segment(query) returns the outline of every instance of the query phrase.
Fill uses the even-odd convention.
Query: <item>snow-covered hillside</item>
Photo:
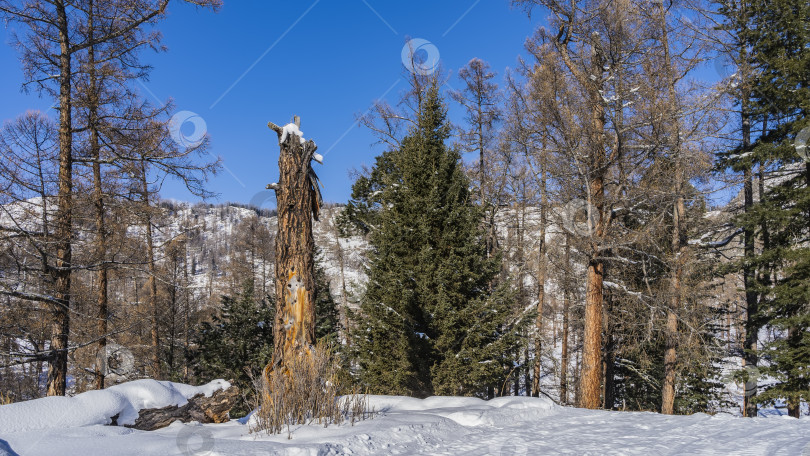
[[[655,413],[595,411],[557,406],[545,398],[504,397],[486,401],[472,398],[432,397],[423,400],[405,397],[373,396],[368,399],[378,413],[374,418],[351,425],[323,427],[317,424],[292,428],[291,440],[285,435],[250,434],[248,420],[235,420],[222,424],[175,423],[164,429],[150,432],[100,424],[92,420],[80,423],[55,422],[43,424],[36,414],[27,413],[47,398],[0,407],[0,423],[15,422],[14,431],[0,428],[0,455],[162,455],[256,455],[279,454],[302,455],[533,455],[556,454],[596,455],[612,454],[633,455],[810,455],[810,420],[781,417],[746,419],[723,415],[664,416]],[[117,387],[124,403],[143,403],[144,385],[123,384]],[[92,401],[76,400],[85,395],[79,395],[66,414],[92,416],[97,405]],[[173,391],[191,391],[188,385],[171,384]],[[173,395],[158,395],[167,405],[174,400]],[[152,400],[148,406],[161,405]]]
[[[163,204],[165,211],[156,235],[159,244],[175,238],[185,232],[193,232],[196,246],[188,251],[194,257],[188,260],[196,265],[191,277],[194,288],[217,295],[223,280],[222,268],[231,261],[234,248],[234,240],[240,225],[255,217],[274,236],[277,230],[277,219],[273,212],[229,204],[215,205],[192,204],[179,202]],[[339,239],[335,224],[342,207],[324,207],[321,212],[320,221],[313,224],[316,245],[320,252],[319,265],[324,268],[333,296],[342,304],[346,299],[345,294],[350,293],[365,282],[364,266],[368,244],[360,235]],[[269,269],[266,278],[272,288],[272,269]],[[135,231],[141,227],[132,227]],[[272,268],[272,262],[268,266]]]

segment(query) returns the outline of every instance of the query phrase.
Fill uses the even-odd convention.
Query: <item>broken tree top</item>
[[[279,169],[280,173],[279,182],[268,184],[265,188],[275,190],[277,199],[285,192],[285,200],[292,195],[311,195],[311,203],[307,203],[315,220],[318,220],[319,209],[322,204],[322,196],[319,188],[321,184],[311,165],[313,160],[323,165],[323,156],[317,153],[317,146],[314,141],[305,139],[300,127],[300,116],[294,116],[293,122],[281,127],[269,121],[267,126],[278,134],[280,151],[279,160]],[[295,205],[295,198],[284,203]]]
[[[279,137],[279,144],[283,144],[287,139],[291,135],[298,137],[299,143],[303,146],[306,142],[303,132],[300,129],[300,116],[294,116],[294,122],[289,123],[282,127],[280,127],[272,122],[268,122],[268,127],[275,131]],[[311,159],[323,165],[323,156],[313,151]]]

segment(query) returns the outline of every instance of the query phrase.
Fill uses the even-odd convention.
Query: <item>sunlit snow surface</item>
[[[422,400],[403,397],[371,396],[370,403],[379,412],[375,418],[352,425],[323,427],[316,424],[294,427],[289,441],[285,435],[250,434],[245,420],[205,425],[175,423],[167,428],[151,432],[101,425],[50,428],[46,430],[9,432],[0,428],[0,454],[39,455],[253,455],[276,454],[305,455],[372,455],[376,454],[475,455],[614,454],[661,455],[701,454],[706,455],[810,455],[810,420],[781,417],[746,419],[723,415],[662,416],[656,413],[591,411],[557,406],[545,398],[507,397],[486,401],[469,398],[435,397]],[[14,419],[0,405],[0,416]]]

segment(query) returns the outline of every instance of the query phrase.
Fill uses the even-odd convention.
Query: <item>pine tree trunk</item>
[[[582,371],[580,385],[580,407],[594,409],[601,407],[602,377],[602,349],[603,283],[604,266],[602,262],[592,258],[588,266],[586,296],[585,320],[582,361]]]
[[[157,269],[154,250],[154,243],[152,225],[152,217],[149,205],[149,192],[145,162],[141,162],[141,199],[145,205],[144,218],[147,254],[147,260],[149,271],[149,276],[147,284],[148,288],[148,304],[147,308],[152,312],[151,319],[151,329],[150,333],[151,339],[151,373],[153,379],[161,379],[161,374],[160,346],[159,335],[159,309],[157,295],[157,283],[156,281]]]
[[[47,386],[47,396],[65,395],[68,363],[68,341],[70,325],[70,304],[72,256],[72,196],[73,186],[72,175],[73,169],[72,134],[71,58],[68,19],[64,0],[55,0],[54,5],[56,11],[60,49],[59,60],[59,171],[58,177],[59,185],[57,201],[55,242],[56,250],[56,264],[51,274],[55,280],[55,299],[59,304],[50,304],[51,318],[51,328],[50,355]]]
[[[184,285],[183,290],[184,304],[183,327],[184,334],[183,353],[183,383],[188,383],[189,373],[189,349],[190,337],[189,333],[190,325],[190,288],[188,264],[188,243],[185,243],[183,255],[184,261],[183,265]]]
[[[758,295],[754,288],[755,282],[755,269],[749,262],[755,255],[755,237],[754,230],[749,227],[744,227],[744,250],[743,277],[746,306],[745,336],[743,360],[746,369],[756,368],[758,361],[757,351],[758,337],[758,325],[756,319],[756,315],[758,311]],[[742,151],[749,151],[751,144],[751,125],[748,95],[747,90],[743,95],[741,106],[742,140]],[[744,173],[744,212],[749,213],[752,209],[754,203],[753,198],[753,173],[750,166],[746,166]],[[743,399],[743,417],[756,417],[758,413],[756,398],[756,389],[750,390],[746,387]]]
[[[672,210],[673,214],[673,220],[671,240],[671,247],[673,259],[670,282],[670,299],[665,330],[664,380],[662,387],[662,414],[674,414],[674,408],[677,356],[678,326],[677,317],[681,304],[681,287],[684,257],[685,237],[684,229],[685,223],[685,203],[683,195],[683,187],[685,183],[683,161],[681,154],[680,131],[677,96],[670,55],[666,12],[662,3],[658,3],[660,27],[662,35],[661,40],[663,51],[663,63],[669,95],[669,103],[667,107],[668,117],[667,123],[671,126],[669,137],[671,144],[675,170],[674,175],[674,183],[675,199]]]
[[[279,160],[279,183],[267,186],[275,190],[278,214],[278,229],[275,245],[275,283],[277,307],[274,330],[274,349],[272,367],[286,369],[286,361],[302,351],[306,352],[315,341],[314,276],[314,256],[313,217],[317,220],[321,202],[317,187],[317,179],[312,171],[311,161],[318,146],[310,140],[301,145],[299,136],[289,133],[282,143],[283,129],[270,122],[268,126],[278,134],[280,147]],[[296,115],[295,120],[296,127],[301,123]]]
[[[99,102],[96,71],[95,46],[91,44],[87,51],[87,61],[89,85],[87,98],[88,102],[89,149],[92,161],[93,187],[92,195],[95,214],[96,246],[96,259],[100,262],[97,274],[98,287],[96,291],[97,312],[96,317],[96,329],[98,336],[95,376],[95,389],[103,389],[105,381],[105,353],[107,341],[106,336],[108,329],[108,271],[106,262],[107,250],[107,240],[105,222],[103,191],[100,158],[100,148],[98,126],[98,114]],[[88,34],[91,42],[94,38],[94,4],[92,0],[88,4]]]
[[[595,409],[601,407],[602,379],[602,362],[603,286],[605,267],[601,255],[602,242],[606,235],[609,216],[606,211],[604,180],[607,164],[605,153],[605,133],[606,117],[601,93],[602,85],[598,79],[586,82],[589,100],[593,106],[590,122],[588,199],[597,212],[598,218],[595,229],[590,235],[587,275],[581,378],[579,386],[580,394],[579,406],[584,408]],[[591,75],[602,75],[604,66],[604,55],[601,49],[594,48],[591,63]]]
[[[603,408],[609,410],[613,409],[615,398],[614,363],[615,351],[615,341],[608,325],[605,336],[606,340],[604,362],[604,395]],[[612,311],[612,303],[611,296],[609,293],[606,299],[607,307],[607,314],[610,315]]]
[[[547,274],[546,251],[546,246],[545,239],[546,235],[547,213],[546,175],[545,160],[541,158],[541,176],[540,189],[541,193],[540,216],[540,230],[538,234],[538,275],[537,279],[538,287],[538,297],[536,327],[535,346],[534,380],[533,379],[532,392],[534,397],[539,397],[540,391],[540,386],[542,355],[543,317],[543,309],[545,298],[545,283]]]

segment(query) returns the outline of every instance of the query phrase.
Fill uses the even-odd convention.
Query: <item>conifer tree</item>
[[[320,250],[317,246],[314,253],[316,258],[315,273],[315,287],[314,294],[315,318],[315,336],[316,340],[324,339],[330,343],[337,343],[339,331],[339,318],[337,305],[330,291],[329,282],[324,269],[318,260],[322,258]]]
[[[499,385],[503,381],[516,338],[509,311],[511,297],[504,286],[489,289],[498,273],[500,258],[488,258],[481,226],[483,211],[473,203],[458,151],[445,146],[450,133],[444,105],[434,79],[421,98],[416,124],[402,142],[400,147],[385,154],[367,179],[361,180],[355,185],[354,205],[375,211],[369,237],[372,248],[368,270],[369,279],[352,338],[361,380],[372,392],[424,396],[434,394],[483,395],[488,385]],[[363,189],[374,189],[372,194],[363,194]]]
[[[810,107],[810,5],[804,0],[778,0],[771,2],[753,2],[750,6],[750,22],[743,35],[744,42],[751,50],[751,62],[758,70],[752,85],[752,113],[763,125],[762,134],[754,144],[752,159],[764,169],[764,191],[754,209],[738,220],[745,229],[758,229],[763,236],[763,249],[752,261],[756,267],[774,272],[767,275],[774,280],[761,282],[761,292],[769,296],[760,310],[760,317],[775,330],[775,340],[767,344],[762,356],[767,361],[760,370],[776,378],[779,382],[768,387],[759,400],[767,402],[786,399],[790,416],[799,417],[801,400],[810,400],[810,379],[805,372],[810,366],[810,248],[807,243],[810,232],[810,163],[802,139],[807,142]]]
[[[262,369],[272,359],[273,345],[273,324],[275,312],[272,299],[255,300],[253,289],[253,282],[251,278],[244,282],[242,291],[235,296],[225,296],[221,298],[222,307],[219,315],[215,315],[212,322],[205,322],[196,342],[196,348],[193,353],[195,372],[200,381],[208,381],[214,378],[231,378],[244,394],[254,390],[250,376],[258,378]],[[240,404],[234,412],[243,413],[249,411],[249,404]]]

